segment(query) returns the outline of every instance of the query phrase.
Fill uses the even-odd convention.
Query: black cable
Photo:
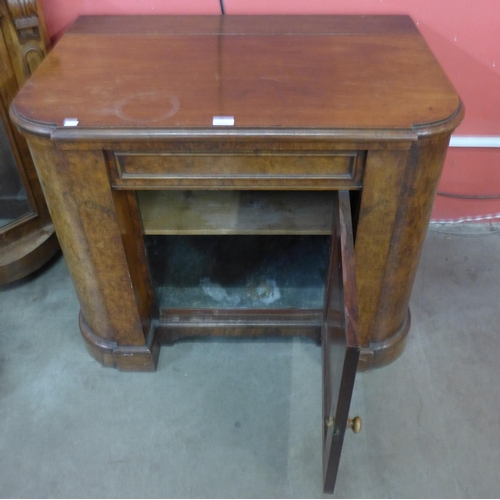
[[[500,194],[492,195],[473,195],[459,194],[437,191],[437,195],[445,197],[455,198],[462,199],[476,199],[481,200],[496,199],[500,199]]]
[[[220,2],[220,6],[222,15],[225,15],[224,4],[223,5],[223,0],[219,0]]]

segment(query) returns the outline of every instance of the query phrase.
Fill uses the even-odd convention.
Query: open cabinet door
[[[322,330],[323,372],[323,455],[324,489],[325,493],[333,493],[346,428],[351,424],[348,415],[360,352],[358,333],[358,314],[354,259],[353,237],[349,191],[340,191],[335,196],[330,255],[330,266],[325,294],[325,303]],[[361,420],[356,420],[355,426],[359,426]]]

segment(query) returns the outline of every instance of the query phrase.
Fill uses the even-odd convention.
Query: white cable
[[[474,148],[500,148],[500,136],[451,136],[449,147]]]
[[[451,136],[449,147],[466,148],[500,148],[500,136]],[[465,216],[458,219],[443,219],[431,220],[430,224],[461,224],[469,222],[492,221],[500,218],[500,213],[495,214],[489,214],[482,216]]]
[[[493,221],[496,219],[500,219],[500,213],[495,214],[489,214],[482,216],[466,216],[456,219],[434,219],[430,221],[430,224],[461,224],[469,222],[477,222],[489,220],[489,221]]]

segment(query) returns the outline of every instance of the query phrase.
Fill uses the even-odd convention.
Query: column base
[[[156,370],[160,347],[156,339],[154,323],[152,325],[144,346],[120,346],[115,342],[105,340],[94,333],[87,324],[80,310],[79,319],[79,326],[88,351],[92,357],[104,366],[109,367],[116,368],[122,371],[133,371],[152,372]]]
[[[362,349],[359,364],[358,371],[369,371],[370,369],[383,367],[395,361],[403,352],[406,342],[407,337],[411,324],[411,316],[409,308],[402,325],[392,336],[381,342],[374,342],[370,343],[369,347]]]

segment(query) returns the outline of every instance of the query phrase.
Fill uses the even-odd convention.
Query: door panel
[[[322,331],[323,365],[323,431],[324,441],[323,454],[324,488],[325,493],[333,493],[345,432],[348,425],[348,415],[360,352],[358,333],[358,315],[354,260],[353,236],[349,195],[348,191],[339,191],[335,198],[332,231],[329,280],[325,293],[325,307]]]

